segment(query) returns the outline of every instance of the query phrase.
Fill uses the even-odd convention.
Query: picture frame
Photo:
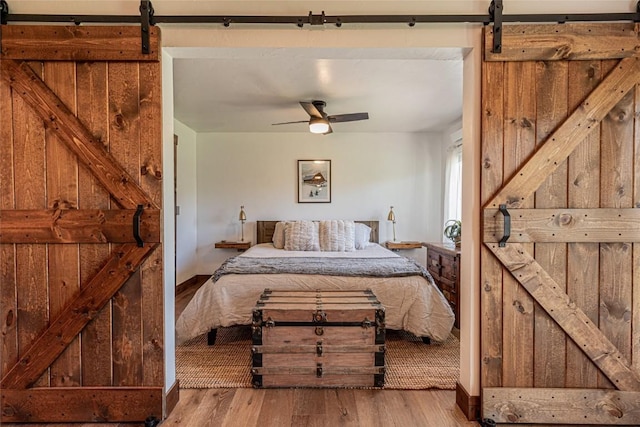
[[[298,203],[331,203],[331,160],[325,159],[323,160],[298,160]]]

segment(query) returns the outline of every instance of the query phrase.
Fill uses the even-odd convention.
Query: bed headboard
[[[257,221],[257,243],[271,243],[275,229],[275,224],[279,221]],[[365,224],[371,228],[370,242],[379,243],[379,221],[376,220],[372,221],[362,221],[358,220],[354,222]]]

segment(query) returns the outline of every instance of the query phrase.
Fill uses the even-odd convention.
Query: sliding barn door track
[[[148,37],[149,27],[158,24],[218,24],[228,27],[232,25],[249,24],[295,25],[301,28],[305,26],[330,25],[340,27],[344,24],[403,24],[413,28],[416,24],[459,23],[474,23],[494,26],[493,53],[501,53],[502,23],[546,23],[589,22],[616,22],[623,21],[640,22],[640,1],[636,2],[636,12],[618,13],[545,14],[503,14],[503,0],[492,0],[486,14],[391,15],[326,15],[324,11],[318,15],[311,12],[304,16],[277,15],[156,15],[151,0],[140,0],[140,15],[73,15],[51,14],[11,14],[6,0],[0,0],[0,21],[3,25],[12,22],[26,22],[71,23],[78,25],[85,23],[102,23],[137,24],[141,25],[141,41],[143,53],[148,53]]]

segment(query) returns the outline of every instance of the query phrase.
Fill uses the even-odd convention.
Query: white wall
[[[337,132],[328,136],[314,135],[307,133],[203,133],[197,135],[198,260],[198,274],[210,274],[228,257],[237,254],[231,250],[214,249],[214,242],[221,240],[238,241],[242,235],[238,217],[240,206],[244,204],[247,217],[244,233],[246,239],[255,243],[255,221],[282,219],[351,219],[380,221],[380,241],[392,240],[392,224],[386,220],[390,205],[395,206],[397,240],[432,241],[439,238],[441,228],[442,146],[442,134],[420,133],[358,134]],[[331,159],[332,203],[297,203],[297,159]],[[423,249],[403,252],[425,265],[425,254]]]
[[[196,155],[196,133],[178,120],[174,120],[174,132],[178,136],[177,159],[177,187],[176,204],[179,208],[179,213],[176,217],[176,284],[180,284],[197,274],[197,200]]]

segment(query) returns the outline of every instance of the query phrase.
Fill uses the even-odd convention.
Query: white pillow
[[[359,223],[355,223],[355,249],[359,250],[364,249],[369,245],[371,232],[371,228],[365,224]]]
[[[275,248],[280,249],[284,249],[285,241],[285,228],[286,222],[280,221],[275,224],[274,233],[272,239],[273,244]]]
[[[295,221],[287,222],[285,226],[285,237],[284,250],[291,251],[319,251],[319,227],[317,222],[302,220],[304,221]]]
[[[337,220],[326,220],[321,222],[320,220],[319,229],[320,251],[355,251],[355,225],[353,221]]]

